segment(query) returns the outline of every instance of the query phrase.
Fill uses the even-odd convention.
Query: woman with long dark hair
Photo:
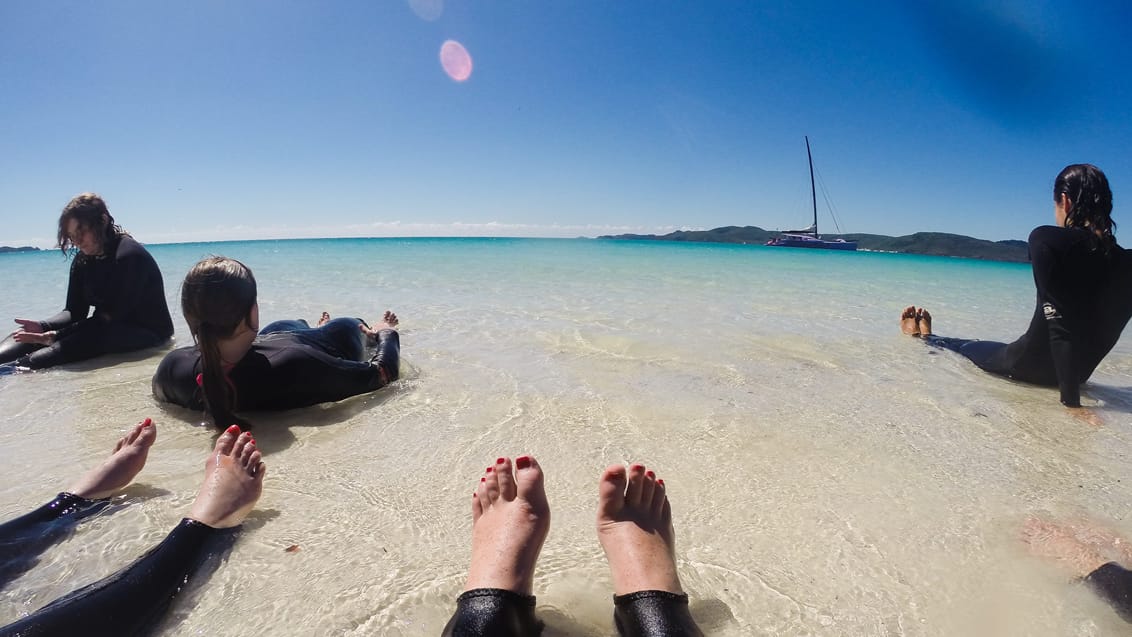
[[[902,332],[926,338],[929,343],[964,355],[985,371],[1012,379],[1059,388],[1061,402],[1068,407],[1080,407],[1079,385],[1085,382],[1116,343],[1132,314],[1132,255],[1118,245],[1113,235],[1112,192],[1103,171],[1090,164],[1076,164],[1065,167],[1055,180],[1053,190],[1055,226],[1038,226],[1029,236],[1029,252],[1037,293],[1036,307],[1027,332],[1011,344],[934,336],[929,311],[909,305],[901,315]]]
[[[249,424],[234,413],[238,410],[283,409],[339,400],[375,390],[399,378],[399,341],[396,314],[386,311],[382,322],[373,329],[359,318],[328,319],[313,329],[303,320],[275,321],[260,331],[256,281],[251,269],[234,259],[214,255],[197,263],[186,276],[181,289],[182,312],[197,345],[172,351],[163,359],[153,378],[153,393],[158,399],[191,408],[207,410],[218,428],[236,424],[245,427]],[[367,357],[367,344],[376,343],[376,353]]]
[[[53,317],[40,321],[17,318],[18,329],[0,343],[0,363],[35,369],[88,359],[104,354],[134,351],[163,344],[172,337],[173,327],[165,297],[162,275],[152,256],[115,222],[102,198],[94,193],[84,193],[75,197],[66,205],[58,220],[58,246],[64,255],[73,255],[65,308]]]

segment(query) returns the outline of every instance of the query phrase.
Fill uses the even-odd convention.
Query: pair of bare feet
[[[473,528],[472,557],[465,589],[498,588],[525,595],[531,595],[535,565],[550,526],[550,509],[546,498],[542,468],[532,456],[520,456],[513,462],[504,456],[487,468],[472,498]],[[620,465],[609,466],[601,475],[598,488],[597,533],[611,569],[615,595],[620,595],[645,590],[660,590],[678,594],[683,592],[677,575],[674,551],[675,541],[670,508],[664,483],[642,464],[633,464],[627,469]]]
[[[263,479],[266,469],[251,433],[241,432],[238,426],[233,425],[219,436],[213,451],[206,459],[204,480],[187,517],[214,528],[227,528],[239,525],[251,510],[261,494]],[[148,417],[138,424],[125,436],[118,441],[111,456],[72,485],[70,493],[91,500],[109,497],[130,483],[144,467],[149,451],[157,437],[156,427]]]
[[[932,318],[930,313],[924,308],[917,308],[913,306],[908,306],[903,311],[901,315],[901,331],[905,334],[916,336],[930,336],[932,333]]]
[[[363,323],[358,326],[367,336],[375,338],[379,332],[385,329],[396,329],[399,323],[399,319],[393,311],[386,310],[383,315],[382,320],[375,328],[370,328]],[[323,311],[316,327],[321,327],[331,320],[331,316],[328,312]]]

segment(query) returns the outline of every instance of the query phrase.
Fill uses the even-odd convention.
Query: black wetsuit
[[[377,352],[367,360],[365,334],[359,329],[360,319],[338,317],[317,328],[310,328],[305,321],[277,321],[261,330],[250,350],[227,374],[234,390],[236,410],[286,409],[339,400],[383,387],[380,370],[385,370],[389,382],[398,378],[399,356],[398,333],[392,329],[379,332]],[[199,350],[194,346],[174,350],[166,355],[158,367],[151,383],[156,399],[195,409],[205,409],[203,392],[196,381],[202,370]]]
[[[541,633],[544,624],[534,616],[535,598],[500,589],[482,588],[465,592],[458,597],[456,610],[444,629],[442,637],[534,637]],[[647,590],[614,597],[614,621],[619,635],[623,637],[701,637],[702,633],[689,613],[687,595],[655,590]]]
[[[36,369],[93,358],[103,354],[132,351],[162,344],[171,338],[174,330],[166,301],[162,276],[155,261],[145,248],[128,235],[122,235],[105,246],[105,255],[99,256],[75,255],[71,267],[65,309],[56,315],[40,322],[44,331],[56,330],[55,342],[48,346],[17,342],[10,336],[0,343],[0,364],[14,362],[20,366]],[[95,311],[88,317],[93,306]]]
[[[961,353],[987,372],[1040,385],[1059,386],[1061,402],[1068,406],[1079,407],[1079,385],[1085,382],[1118,340],[1132,313],[1132,253],[1115,246],[1107,254],[1095,234],[1086,229],[1043,226],[1032,231],[1029,238],[1029,250],[1037,293],[1036,307],[1028,331],[1012,344],[931,336],[927,342]]]
[[[226,551],[234,537],[234,530],[217,529],[185,518],[160,544],[123,570],[60,598],[18,621],[0,628],[0,637],[18,637],[73,635],[107,635],[124,636],[146,634],[160,622],[174,597],[210,558]],[[6,574],[17,574],[49,545],[67,534],[79,520],[101,509],[108,500],[91,501],[68,493],[60,493],[55,500],[24,516],[0,525],[0,561],[6,567],[16,565],[16,572],[6,568]]]

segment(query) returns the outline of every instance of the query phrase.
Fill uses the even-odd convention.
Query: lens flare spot
[[[458,82],[466,81],[471,75],[473,68],[472,58],[463,45],[453,40],[446,40],[441,47],[439,56],[442,67],[450,78]]]
[[[409,0],[409,5],[416,15],[422,19],[428,21],[434,21],[440,18],[443,13],[444,5],[442,0]]]

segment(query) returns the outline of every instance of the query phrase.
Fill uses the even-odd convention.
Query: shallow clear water
[[[1128,455],[1132,448],[1132,347],[1126,338],[1099,368],[1083,394],[1105,421],[1098,429],[1073,418],[1058,404],[1056,392],[989,377],[958,356],[929,349],[896,328],[900,308],[913,303],[931,308],[940,334],[1011,341],[1027,327],[1035,295],[1028,266],[887,254],[815,252],[763,247],[577,240],[385,239],[219,243],[151,246],[163,270],[180,346],[191,342],[177,308],[180,277],[203,255],[221,253],[245,261],[258,275],[262,320],[318,316],[321,311],[374,318],[390,307],[402,317],[403,379],[381,392],[339,403],[280,413],[250,415],[268,466],[265,493],[228,560],[202,585],[178,601],[162,634],[438,635],[462,586],[470,543],[469,496],[484,466],[497,456],[533,453],[545,469],[554,520],[535,581],[548,635],[611,634],[610,578],[592,528],[597,476],[606,464],[642,460],[666,479],[674,509],[680,574],[702,626],[719,635],[1117,635],[1127,629],[1103,604],[1024,551],[1018,538],[1022,520],[1032,513],[1094,518],[1131,537]],[[0,622],[7,622],[127,564],[163,537],[189,509],[213,435],[197,413],[155,404],[148,383],[161,351],[91,370],[89,364],[0,379],[0,517],[13,517],[43,503],[107,453],[118,435],[146,415],[157,420],[160,435],[146,468],[116,511],[81,525],[72,538],[45,553],[38,567],[0,592]],[[47,316],[62,307],[68,266],[57,253],[0,255],[0,317]]]

